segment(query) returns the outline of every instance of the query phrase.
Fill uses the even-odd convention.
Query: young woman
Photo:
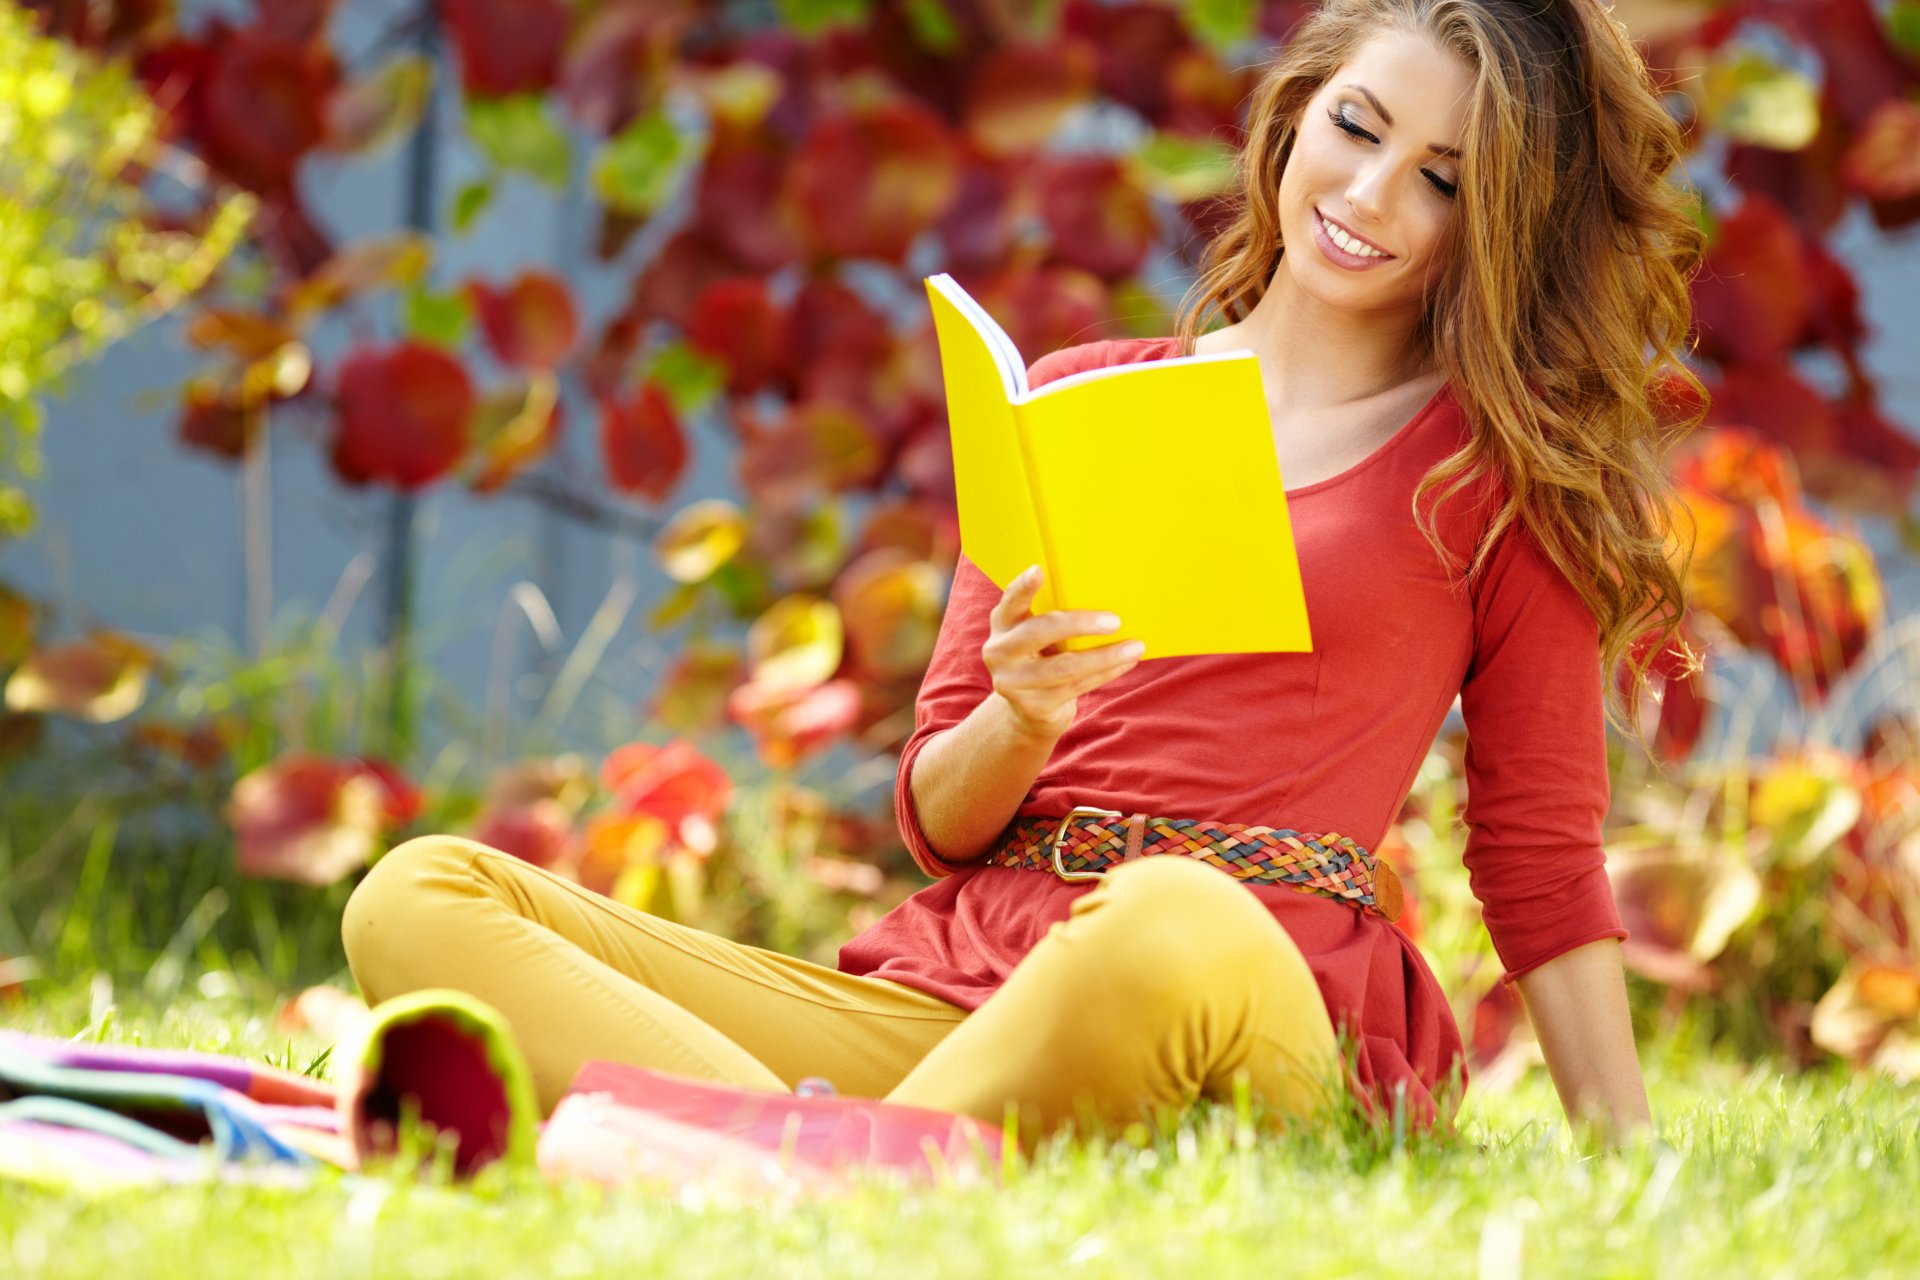
[[[1304,1124],[1342,1097],[1425,1124],[1450,1121],[1464,1077],[1461,1037],[1431,971],[1399,928],[1393,873],[1372,857],[1456,697],[1468,727],[1466,867],[1509,981],[1517,981],[1568,1116],[1616,1136],[1650,1124],[1618,958],[1622,930],[1602,864],[1607,698],[1634,639],[1671,640],[1682,609],[1652,390],[1667,371],[1699,390],[1676,356],[1690,322],[1684,280],[1702,240],[1666,177],[1680,143],[1629,40],[1593,0],[1332,0],[1301,24],[1251,99],[1238,215],[1210,247],[1174,338],[1088,343],[1038,360],[1034,384],[1096,366],[1243,347],[1259,354],[1316,643],[1315,653],[1187,656],[1144,663],[1124,644],[1061,652],[1062,638],[1124,631],[1126,622],[1070,610],[1033,615],[1034,575],[1000,589],[963,556],[899,769],[895,813],[914,859],[937,880],[845,945],[834,970],[637,913],[499,852],[451,836],[416,839],[380,860],[349,903],[343,927],[352,971],[372,1001],[428,985],[461,987],[494,1004],[515,1028],[550,1108],[585,1058],[601,1057],[775,1090],[821,1074],[845,1092],[1019,1122],[1024,1142],[1072,1125],[1123,1123],[1247,1087],[1264,1116]],[[1126,518],[1122,500],[1087,518]]]

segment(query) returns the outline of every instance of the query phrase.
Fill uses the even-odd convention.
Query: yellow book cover
[[[1105,610],[1123,619],[1119,633],[1070,639],[1061,647],[1086,650],[1129,638],[1144,642],[1144,658],[1200,654],[1312,651],[1311,638],[1293,537],[1257,358],[1250,350],[1165,359],[1087,370],[1029,390],[1024,359],[1002,329],[959,284],[943,272],[926,280],[941,355],[964,553],[1002,590],[1029,565],[1040,564],[1047,575],[1032,610]]]

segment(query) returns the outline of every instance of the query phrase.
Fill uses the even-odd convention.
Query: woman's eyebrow
[[[1364,86],[1356,84],[1341,86],[1355,90],[1364,96],[1386,124],[1391,127],[1394,123],[1392,116],[1374,94]],[[1428,149],[1437,155],[1458,158],[1459,148],[1428,143]]]

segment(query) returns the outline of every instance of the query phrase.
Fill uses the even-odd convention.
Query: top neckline
[[[1406,438],[1413,434],[1423,421],[1433,413],[1448,394],[1451,383],[1443,382],[1440,386],[1400,429],[1358,462],[1333,476],[1296,488],[1283,488],[1284,495],[1289,499],[1310,495],[1339,484],[1376,465],[1391,453]]]
[[[1283,495],[1288,499],[1310,496],[1343,483],[1378,464],[1415,432],[1422,422],[1434,412],[1450,392],[1451,382],[1443,383],[1396,432],[1359,461],[1333,476],[1296,488],[1282,488]],[[1145,349],[1170,343],[1177,352],[1178,338],[1168,337],[1136,339]]]

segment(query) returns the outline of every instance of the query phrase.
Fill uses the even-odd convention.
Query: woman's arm
[[[993,690],[958,725],[929,738],[911,766],[906,786],[924,838],[935,856],[952,863],[974,860],[994,847],[1079,711],[1078,699],[1134,668],[1140,657],[1125,646],[1104,646],[1089,653],[1045,652],[1069,636],[1100,636],[1120,622],[1091,611],[1053,611],[1035,616],[1030,608],[1042,582],[1037,565],[1011,583],[989,614],[989,638],[983,642],[978,662],[989,671]]]
[[[1607,938],[1571,949],[1515,979],[1570,1125],[1577,1133],[1591,1125],[1609,1146],[1636,1130],[1653,1126],[1633,1036],[1618,940]]]
[[[938,857],[955,864],[971,863],[993,848],[1052,754],[1058,738],[1033,733],[1020,724],[1004,697],[993,691],[959,724],[930,738],[911,767],[907,784],[924,837]]]

